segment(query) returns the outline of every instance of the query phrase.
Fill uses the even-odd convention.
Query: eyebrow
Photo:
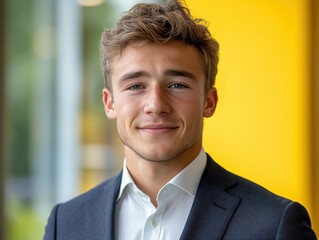
[[[145,71],[132,71],[134,72],[129,72],[120,77],[120,82],[125,82],[125,81],[141,77],[147,77],[151,75],[147,72]]]
[[[181,77],[185,77],[193,80],[197,80],[196,79],[195,75],[188,71],[184,70],[170,69],[168,69],[164,71],[164,77],[176,77],[180,76]],[[140,70],[142,71],[134,71],[126,73],[122,76],[120,78],[120,82],[123,82],[138,78],[143,77],[148,77],[152,76],[146,71]]]
[[[193,80],[197,80],[196,79],[195,75],[188,71],[184,70],[168,69],[164,72],[164,76],[173,76],[173,77],[177,76],[189,78]]]

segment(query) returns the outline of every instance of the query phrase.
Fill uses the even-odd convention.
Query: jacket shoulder
[[[239,199],[240,201],[229,225],[225,237],[226,240],[228,236],[236,236],[240,239],[316,239],[315,234],[311,227],[310,219],[307,210],[300,204],[284,197],[276,194],[256,183],[228,171],[221,167],[209,157],[212,162],[207,164],[216,169],[212,171],[218,172],[222,179],[225,178],[227,182],[233,182],[223,189],[226,193]]]
[[[76,206],[80,207],[94,200],[95,201],[106,194],[109,198],[110,197],[117,194],[120,185],[121,177],[121,172],[120,174],[109,179],[103,182],[91,189],[63,203],[59,204],[60,207],[65,207],[69,209],[71,208],[69,207],[76,207]]]
[[[106,235],[112,236],[113,232],[113,221],[115,204],[119,189],[121,178],[121,172],[119,175],[108,180],[88,191],[66,202],[58,204],[52,209],[45,231],[44,240],[63,239],[73,240],[91,239],[102,239],[101,236]],[[92,238],[93,235],[97,238]]]

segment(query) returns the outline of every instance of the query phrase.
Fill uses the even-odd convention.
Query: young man
[[[203,117],[212,117],[217,103],[217,92],[214,87],[218,58],[218,44],[211,36],[202,20],[192,19],[188,10],[176,1],[167,1],[164,5],[150,4],[138,4],[123,15],[115,27],[103,33],[101,41],[101,61],[105,78],[105,88],[103,92],[103,100],[107,117],[117,121],[118,134],[124,145],[125,155],[123,170],[120,174],[88,192],[66,203],[60,204],[53,209],[47,225],[44,240],[61,239],[72,240],[91,239],[117,239],[121,240],[138,239],[197,239],[201,240],[232,239],[316,239],[306,210],[299,204],[273,194],[259,186],[227,171],[214,162],[202,147]]]

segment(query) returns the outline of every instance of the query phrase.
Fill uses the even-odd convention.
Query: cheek
[[[199,96],[199,97],[189,99],[185,101],[185,99],[180,105],[180,107],[183,108],[183,112],[193,118],[194,118],[194,120],[198,118],[202,118],[203,117],[204,105],[204,98]]]
[[[131,127],[134,121],[137,118],[138,114],[138,109],[136,105],[135,106],[126,101],[122,102],[118,102],[116,105],[117,113],[117,123],[119,130],[123,129],[121,130],[127,129]]]
[[[180,108],[179,110],[179,114],[181,118],[182,117],[184,122],[187,126],[189,128],[196,130],[199,128],[201,128],[202,124],[201,124],[203,117],[203,109],[202,105],[196,104],[195,106],[194,102],[190,103],[184,103],[184,108]]]
[[[189,101],[184,101],[180,107],[179,112],[183,119],[184,117],[184,121],[187,126],[187,128],[193,132],[197,132],[202,130],[203,116],[204,107],[203,104],[204,104],[202,99],[200,98],[194,98]]]

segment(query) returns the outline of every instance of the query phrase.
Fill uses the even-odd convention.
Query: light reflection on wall
[[[101,5],[103,3],[104,3],[105,0],[78,0],[78,3],[83,7],[95,7]]]

